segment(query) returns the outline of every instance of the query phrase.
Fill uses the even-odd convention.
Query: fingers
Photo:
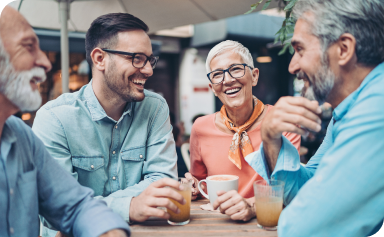
[[[321,129],[321,120],[319,121],[314,121],[304,116],[302,116],[295,114],[286,114],[284,118],[283,117],[284,122],[291,124],[296,125],[296,124],[306,128],[312,131],[319,132]],[[291,127],[291,130],[298,130],[295,128]],[[291,131],[286,131],[288,132],[290,132]],[[285,132],[286,130],[286,129],[284,130]]]
[[[198,181],[191,173],[187,172],[186,174],[185,172],[185,178],[188,180],[193,181],[192,187],[191,192],[192,190],[192,197],[195,196],[197,196],[200,192],[197,187],[198,183]],[[193,200],[197,199],[195,198],[196,199],[191,199]],[[203,183],[202,186],[203,188]]]
[[[183,205],[187,202],[186,201],[182,195],[171,188],[157,188],[152,191],[154,199],[155,198],[170,198],[177,201],[178,202]]]
[[[152,183],[151,186],[157,188],[162,188],[167,186],[170,187],[175,188],[173,189],[183,190],[183,188],[179,183],[177,180],[175,180],[168,178],[163,178],[157,181]]]
[[[175,213],[179,213],[180,211],[179,209],[170,199],[166,198],[152,198],[148,203],[149,206],[152,207],[164,207],[169,209]]]
[[[235,191],[231,191],[221,196],[219,201],[221,201],[220,210],[226,214],[229,215],[235,214],[233,213],[238,212],[241,208],[245,208],[247,206],[243,199],[244,198]],[[228,213],[229,210],[232,210],[232,212]]]
[[[224,209],[223,211],[223,207],[222,204],[230,199],[238,193],[234,190],[232,190],[227,192],[223,191],[218,191],[217,193],[218,197],[217,198],[213,204],[213,208],[214,210],[218,208],[220,205],[220,211],[222,211],[222,212],[226,210]],[[229,205],[228,203],[227,205]]]
[[[164,219],[168,219],[170,218],[170,214],[163,210],[156,208],[147,208],[145,213],[147,217],[149,217],[153,216],[154,217],[158,217]]]
[[[238,202],[234,205],[227,207],[225,211],[225,214],[231,216],[239,212],[246,211],[248,207],[249,208],[248,204],[247,204],[242,200]]]
[[[316,114],[320,115],[322,111],[317,101],[311,101],[303,97],[283,97],[286,98],[290,98],[286,100],[288,103],[294,105],[304,107],[309,110]]]

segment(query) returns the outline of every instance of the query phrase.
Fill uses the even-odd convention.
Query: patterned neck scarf
[[[249,154],[253,152],[253,148],[250,140],[246,131],[250,127],[251,127],[263,111],[264,109],[264,104],[253,95],[253,101],[254,107],[253,112],[250,118],[244,124],[239,127],[235,127],[232,121],[228,118],[226,110],[224,104],[220,111],[222,117],[224,121],[227,128],[235,132],[234,136],[233,136],[231,145],[229,150],[228,159],[232,162],[241,170],[242,166],[241,163],[241,159],[245,157]]]

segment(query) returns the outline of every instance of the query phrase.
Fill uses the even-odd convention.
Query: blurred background
[[[135,15],[149,25],[154,55],[161,56],[153,75],[145,84],[146,89],[157,93],[165,98],[169,106],[173,126],[177,127],[174,132],[176,142],[179,147],[188,140],[194,118],[219,111],[222,105],[209,88],[205,68],[205,60],[210,49],[219,42],[229,39],[238,41],[250,50],[256,67],[260,69],[260,77],[257,86],[253,88],[253,94],[266,104],[274,104],[282,96],[299,96],[303,83],[288,72],[288,66],[292,55],[288,52],[279,56],[281,44],[274,44],[275,33],[280,29],[286,13],[278,10],[282,0],[273,0],[267,10],[261,11],[259,6],[254,13],[244,15],[256,1],[252,0],[235,1],[227,0],[104,0],[94,1],[90,0],[76,1],[63,0],[59,1],[49,0],[26,0],[13,2],[12,6],[18,9],[32,25],[40,41],[40,46],[54,66],[47,76],[47,80],[39,86],[40,92],[43,99],[43,104],[58,97],[64,91],[75,92],[90,81],[92,77],[91,70],[85,59],[85,33],[92,21],[99,16],[111,12],[125,12]],[[302,162],[305,162],[316,150],[325,135],[328,116],[325,120],[322,132],[303,138]],[[36,112],[18,114],[27,124],[32,125]]]

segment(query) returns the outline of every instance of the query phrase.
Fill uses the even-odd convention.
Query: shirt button
[[[114,154],[117,152],[113,151],[113,155]]]
[[[91,169],[94,169],[94,165],[91,165]]]
[[[14,229],[11,227],[9,231],[10,231],[11,234],[14,234]]]
[[[143,155],[140,155],[140,158],[143,158]]]
[[[119,127],[116,125],[115,128],[116,129]]]
[[[13,195],[14,194],[14,190],[12,189],[10,189],[10,195]]]
[[[116,177],[114,176],[111,178],[114,180],[116,180]]]

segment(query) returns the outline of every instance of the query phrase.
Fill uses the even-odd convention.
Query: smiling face
[[[145,98],[144,91],[144,85],[146,81],[153,73],[152,67],[148,61],[142,69],[135,68],[132,64],[132,57],[123,55],[106,53],[108,55],[106,59],[106,67],[104,76],[106,86],[107,84],[108,89],[118,96],[124,101],[128,102],[135,101],[141,101]],[[118,42],[116,46],[113,50],[122,51],[133,53],[142,53],[148,56],[152,55],[152,49],[151,42],[147,34],[142,30],[133,30],[118,33]]]
[[[0,92],[6,96],[13,104],[21,110],[35,110],[40,106],[41,102],[40,94],[38,90],[37,83],[41,82],[45,80],[45,73],[51,69],[51,64],[46,56],[39,47],[38,39],[33,30],[24,17],[20,15],[17,11],[7,6],[1,14],[0,23],[1,50],[0,61]]]
[[[258,80],[259,72],[257,68],[251,70],[249,67],[245,67],[245,73],[243,77],[235,79],[231,77],[228,73],[225,73],[225,77],[223,82],[219,84],[209,84],[209,86],[214,93],[221,101],[225,105],[227,109],[235,109],[243,107],[248,105],[248,103],[253,103],[252,96],[252,87],[256,85]],[[237,53],[230,50],[218,55],[212,59],[210,63],[210,67],[211,71],[217,70],[219,69],[224,70],[235,64],[243,64],[244,62],[241,56]]]
[[[330,67],[327,53],[322,54],[320,41],[317,37],[310,33],[310,25],[307,20],[299,19],[296,24],[294,34],[291,41],[295,51],[294,55],[289,66],[290,73],[297,74],[298,79],[304,80],[304,87],[302,93],[303,96],[311,100],[317,100],[321,104],[325,102],[332,91],[332,90],[337,79]]]

